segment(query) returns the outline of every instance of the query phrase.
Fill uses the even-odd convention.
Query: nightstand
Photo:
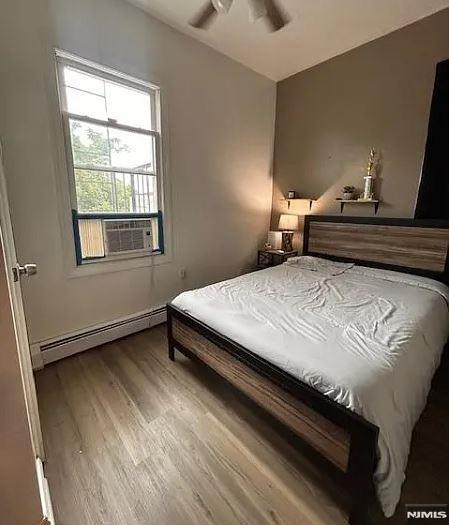
[[[298,255],[297,251],[284,252],[277,250],[259,250],[258,253],[257,268],[262,269],[278,265],[284,263],[288,258],[294,257]]]

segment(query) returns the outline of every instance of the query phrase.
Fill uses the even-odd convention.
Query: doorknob
[[[11,270],[13,270],[14,282],[18,281],[20,276],[26,276],[28,277],[36,274],[37,272],[37,265],[35,264],[26,264],[24,265],[20,265],[17,267],[15,267]]]
[[[20,275],[24,275],[29,276],[35,275],[37,272],[37,265],[35,264],[26,264],[22,266],[20,265],[19,264],[18,270]]]

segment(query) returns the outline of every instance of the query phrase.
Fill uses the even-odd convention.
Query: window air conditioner
[[[141,251],[149,251],[153,250],[153,234],[151,220],[147,219],[115,219],[111,220],[104,220],[104,232],[106,255],[111,255],[118,254]]]

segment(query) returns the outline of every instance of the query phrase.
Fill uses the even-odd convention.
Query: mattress
[[[401,273],[333,262],[311,257],[297,257],[281,265],[180,294],[172,304],[192,316],[373,423],[379,427],[378,460],[374,480],[378,497],[385,515],[391,517],[399,500],[407,462],[413,428],[425,405],[431,382],[449,334],[449,289],[443,284],[432,279]]]

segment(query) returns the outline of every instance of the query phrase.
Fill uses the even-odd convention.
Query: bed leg
[[[175,361],[175,349],[174,345],[170,342],[169,344],[168,351],[169,358],[171,361]]]
[[[169,305],[167,305],[167,330],[168,348],[168,352],[169,358],[171,361],[175,361],[175,348],[173,340],[173,324],[172,313],[171,309]]]
[[[377,449],[378,429],[366,429],[351,435],[351,441],[348,472],[349,482],[349,486],[351,494],[351,509],[348,521],[350,525],[368,525],[370,522],[368,515],[368,511],[370,503],[373,499],[374,491],[373,477],[376,459]]]
[[[348,521],[349,525],[369,525],[368,517],[367,506],[363,506],[363,504],[358,501],[353,507],[349,516]]]
[[[351,492],[351,508],[348,521],[349,525],[368,525],[370,522],[368,516],[369,505],[373,495],[372,485],[372,479],[367,480],[360,478],[358,484],[353,484]],[[372,477],[372,470],[370,473],[370,477]]]

